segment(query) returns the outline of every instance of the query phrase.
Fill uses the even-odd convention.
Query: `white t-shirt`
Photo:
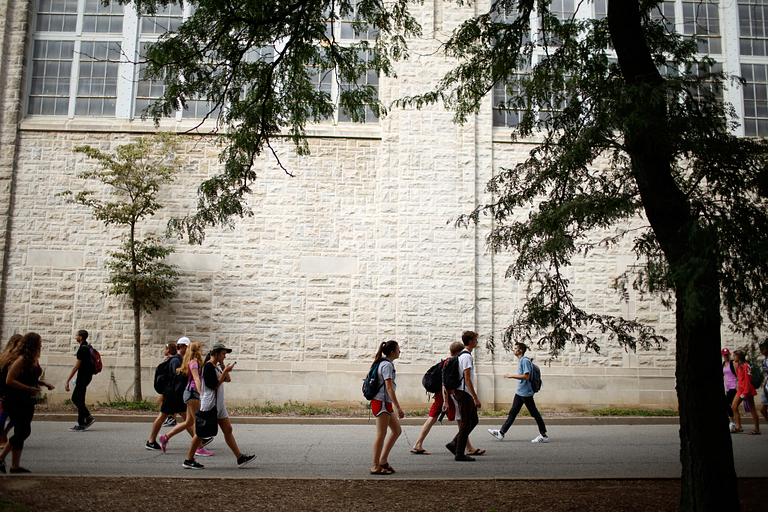
[[[459,363],[459,371],[461,376],[463,376],[466,369],[470,369],[470,376],[474,389],[475,387],[475,376],[473,363],[473,359],[471,353],[465,348],[459,355],[458,361]],[[468,392],[465,380],[463,380],[457,390]]]
[[[392,401],[388,394],[385,383],[387,379],[391,379],[393,390],[396,390],[395,378],[396,374],[394,364],[389,359],[384,358],[379,365],[378,370],[378,379],[376,385],[380,387],[374,399],[379,400],[382,402],[392,402]]]

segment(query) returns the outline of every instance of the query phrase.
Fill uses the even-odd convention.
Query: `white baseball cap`
[[[180,337],[176,344],[179,345],[184,345],[188,346],[190,343],[190,339],[187,337]]]

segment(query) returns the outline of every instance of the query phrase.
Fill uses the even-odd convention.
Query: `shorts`
[[[442,407],[444,402],[442,394],[435,394],[435,400],[430,409],[429,413],[429,417],[438,417],[442,411]],[[453,399],[448,402],[448,409],[446,412],[446,416],[449,421],[455,421],[455,416],[456,410],[453,403]]]
[[[385,407],[381,407],[384,403],[374,398],[371,402],[371,409],[373,414],[377,417],[383,413],[387,413],[391,415],[393,412],[393,407],[391,402],[386,402]]]
[[[185,404],[181,401],[176,398],[173,394],[163,394],[163,401],[161,405],[161,412],[164,414],[169,416],[180,413],[185,413],[187,409]]]
[[[192,388],[186,388],[184,391],[183,396],[183,400],[185,404],[191,400],[200,400],[200,396],[197,390]]]
[[[763,391],[760,404],[763,405],[768,405],[768,390],[764,388]]]

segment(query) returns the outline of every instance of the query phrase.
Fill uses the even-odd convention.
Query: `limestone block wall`
[[[524,297],[525,284],[503,278],[511,256],[489,253],[485,243],[488,221],[471,228],[455,228],[452,220],[491,199],[484,187],[494,171],[522,161],[536,141],[510,142],[509,131],[492,127],[490,97],[479,113],[462,126],[452,123],[453,114],[437,105],[420,110],[395,108],[377,125],[309,126],[311,156],[297,157],[288,142],[275,144],[279,160],[295,177],[284,174],[272,155],[264,155],[255,163],[258,177],[248,201],[254,215],[238,220],[233,228],[210,229],[201,247],[170,239],[176,251],[168,260],[180,267],[179,296],[142,321],[143,394],[152,399],[151,380],[164,343],[185,335],[209,347],[217,341],[232,346],[238,365],[226,395],[229,403],[298,401],[363,407],[360,385],[380,341],[398,339],[403,353],[397,364],[398,396],[407,408],[427,408],[421,376],[467,328],[482,334],[476,354],[478,389],[484,408],[505,408],[513,401],[515,383],[502,377],[516,370],[516,359],[498,346],[493,354],[484,347],[490,336],[499,336]],[[1,83],[3,152],[0,164],[0,217],[6,209],[4,277],[0,338],[35,330],[45,339],[42,363],[50,380],[61,385],[75,359],[74,331],[88,329],[107,366],[88,393],[91,400],[131,394],[133,317],[128,300],[106,296],[106,259],[120,245],[121,230],[96,222],[86,208],[68,204],[55,194],[84,187],[76,174],[94,164],[71,149],[86,143],[108,151],[155,130],[153,124],[130,120],[29,118],[18,123],[23,74],[26,3],[0,0],[0,8],[12,14],[3,26],[3,67],[19,81]],[[600,407],[675,408],[674,355],[674,315],[652,299],[630,292],[629,301],[621,301],[611,284],[633,261],[630,238],[622,244],[595,248],[588,258],[576,258],[567,271],[575,297],[592,311],[647,321],[673,342],[649,351],[631,352],[602,337],[599,355],[571,345],[557,359],[550,358],[545,348],[532,347],[530,355],[541,366],[545,386],[536,399],[544,409],[584,409]],[[454,63],[439,54],[439,41],[478,7],[438,2],[413,7],[424,29],[424,37],[412,42],[410,57],[396,65],[397,77],[381,77],[379,94],[386,105],[400,97],[429,91]],[[193,212],[199,182],[218,171],[220,149],[204,129],[180,141],[179,156],[184,166],[175,183],[162,189],[161,200],[167,207],[140,229],[142,234],[162,235],[169,218]],[[164,121],[160,129],[181,132],[193,125]],[[726,347],[744,343],[723,327]],[[65,400],[62,384],[51,399]],[[594,232],[595,241],[617,232]]]

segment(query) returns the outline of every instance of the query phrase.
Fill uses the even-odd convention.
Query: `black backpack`
[[[163,394],[167,386],[170,381],[169,377],[171,356],[158,365],[156,368],[154,378],[154,388],[157,393]]]
[[[442,371],[445,360],[442,360],[431,367],[424,375],[422,379],[422,384],[428,393],[442,393]]]
[[[529,378],[532,389],[535,394],[541,389],[542,385],[541,373],[539,367],[535,364],[531,362],[531,372]]]
[[[451,391],[459,388],[464,378],[463,374],[459,370],[459,356],[465,352],[463,352],[455,356],[448,359],[442,371],[442,376],[443,384],[447,390]]]
[[[362,391],[365,398],[370,401],[377,395],[384,383],[378,386],[376,384],[378,380],[378,369],[383,360],[383,358],[374,363],[363,382]]]

